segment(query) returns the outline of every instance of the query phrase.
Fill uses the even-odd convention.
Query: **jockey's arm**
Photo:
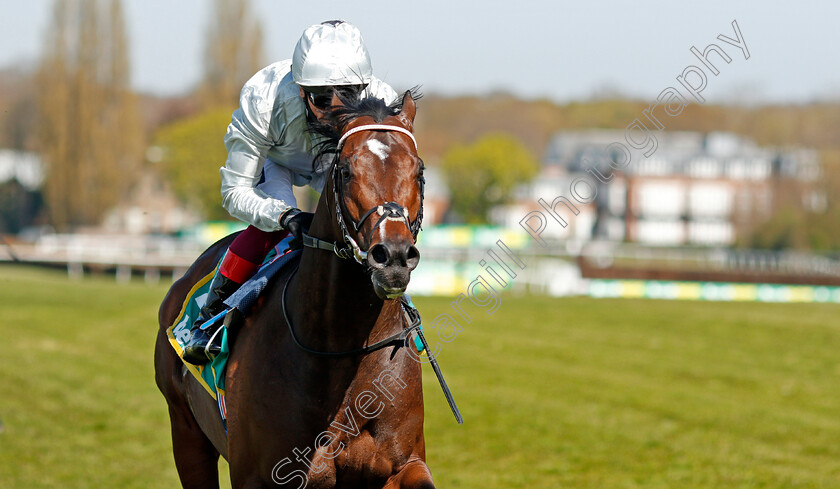
[[[268,151],[285,132],[279,114],[273,113],[272,85],[261,82],[262,78],[259,73],[243,87],[240,99],[240,108],[235,111],[225,137],[225,144],[228,150],[228,157],[225,165],[221,170],[223,206],[232,216],[265,231],[274,231],[282,229],[280,222],[283,214],[293,208],[294,202],[292,184],[300,177],[304,180],[297,185],[308,183],[319,193],[327,177],[324,171],[304,176],[294,175],[292,170],[282,167],[272,168],[274,187],[278,185],[284,188],[274,188],[273,197],[256,187]],[[367,88],[366,95],[372,95],[391,103],[398,99],[398,95],[390,86],[374,77]],[[288,193],[289,199],[282,198]]]
[[[243,90],[242,106],[235,111],[225,137],[225,144],[228,151],[228,157],[224,167],[220,169],[221,181],[222,205],[232,216],[265,231],[281,230],[280,217],[292,207],[283,200],[271,197],[260,189],[256,188],[267,153],[273,143],[268,137],[271,114],[259,109],[256,102],[247,98]],[[291,195],[291,175],[287,176],[289,195]]]

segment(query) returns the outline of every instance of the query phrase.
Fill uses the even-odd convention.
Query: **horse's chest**
[[[256,446],[262,455],[258,462],[260,474],[271,473],[271,480],[279,484],[305,480],[307,489],[328,489],[350,487],[381,487],[416,454],[417,444],[422,442],[422,394],[420,390],[420,365],[395,359],[389,363],[381,362],[373,365],[363,364],[355,372],[359,380],[351,379],[348,387],[332,395],[328,390],[316,391],[300,396],[288,396],[295,388],[294,384],[258,379],[257,384],[264,386],[260,394],[265,398],[273,389],[279,393],[273,399],[287,399],[287,403],[279,414],[274,404],[246,402],[247,398],[232,385],[234,395],[239,394],[239,408],[229,427],[230,445]],[[233,470],[248,471],[253,461],[245,457],[230,464]],[[347,385],[348,379],[339,379],[328,384]],[[283,436],[265,437],[265,433],[277,433]]]
[[[311,487],[376,487],[382,484],[400,468],[411,456],[417,436],[416,431],[421,428],[408,419],[399,418],[388,412],[394,405],[388,402],[379,403],[375,397],[361,394],[357,400],[338,412],[330,424],[328,429],[315,438],[310,478]],[[403,401],[399,395],[393,401]]]
[[[319,449],[312,461],[312,469],[309,475],[309,488],[328,488],[354,486],[375,486],[383,483],[394,473],[395,465],[400,464],[400,456],[395,453],[393,441],[378,439],[371,433],[367,431],[362,431],[354,436],[345,435],[336,439],[335,443],[327,447]]]

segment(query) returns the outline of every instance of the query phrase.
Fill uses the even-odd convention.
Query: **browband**
[[[362,125],[349,130],[339,139],[337,146],[338,151],[342,150],[343,145],[348,137],[359,132],[368,131],[393,131],[400,132],[410,137],[414,144],[416,151],[418,148],[416,140],[413,134],[408,130],[398,126],[382,124],[372,124],[368,125]]]

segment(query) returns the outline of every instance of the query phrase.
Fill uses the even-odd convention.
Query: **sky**
[[[711,55],[720,75],[710,76],[702,95],[713,102],[780,103],[840,99],[840,66],[838,62],[840,2],[740,2],[736,0],[708,0],[680,3],[672,1],[503,1],[463,2],[432,0],[423,2],[367,1],[286,2],[277,0],[252,0],[252,5],[263,24],[267,62],[290,58],[299,35],[309,25],[333,18],[345,19],[360,27],[373,60],[375,74],[399,90],[420,84],[426,94],[463,95],[505,92],[529,99],[547,98],[561,103],[615,92],[650,100],[671,85],[677,87],[677,78],[687,66],[701,64],[690,52],[692,45],[703,51],[709,43],[718,44],[733,60],[728,64]],[[123,0],[130,37],[133,86],[139,91],[160,95],[186,94],[200,79],[205,30],[212,8],[212,0]],[[0,67],[33,66],[37,61],[49,24],[52,0],[0,0]],[[741,50],[717,39],[722,34],[734,39],[732,20],[736,20],[750,55],[746,60]]]

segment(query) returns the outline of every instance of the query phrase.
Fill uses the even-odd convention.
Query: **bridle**
[[[336,217],[343,236],[344,246],[315,238],[305,233],[303,237],[304,246],[331,251],[344,260],[351,258],[368,269],[367,251],[362,249],[352,236],[344,218],[346,207],[344,203],[344,181],[339,170],[339,163],[341,151],[348,137],[363,131],[390,131],[399,132],[409,136],[417,150],[417,143],[412,133],[408,130],[398,126],[378,124],[370,124],[356,127],[346,132],[338,141],[333,166],[333,187]],[[306,352],[315,356],[331,358],[365,355],[393,345],[397,348],[404,346],[412,348],[411,333],[415,332],[422,343],[424,350],[429,352],[429,346],[422,332],[419,313],[405,300],[405,296],[400,297],[400,306],[406,321],[406,326],[398,332],[384,339],[369,345],[351,350],[335,352],[321,351],[305,347],[296,335],[286,307],[286,295],[291,276],[284,284],[281,299],[283,315],[292,339],[297,347]],[[408,227],[415,241],[422,224],[425,180],[421,173],[418,179],[420,187],[420,206],[416,218],[412,221],[408,215],[408,209],[395,202],[387,202],[372,208],[363,214],[358,222],[349,220],[356,235],[358,234],[365,221],[376,212],[380,216],[372,228],[371,235],[367,237],[368,247],[372,239],[372,233],[384,222],[390,220],[403,222]],[[429,361],[440,384],[449,405],[458,423],[462,425],[463,419],[434,356],[429,353]]]
[[[409,136],[417,150],[417,142],[411,132],[399,126],[376,124],[369,124],[356,127],[346,132],[338,141],[336,151],[336,160],[333,165],[333,182],[336,218],[343,234],[345,247],[304,234],[304,246],[333,251],[337,256],[343,259],[353,258],[360,264],[368,268],[367,254],[351,236],[343,216],[346,209],[344,205],[343,180],[339,171],[338,161],[344,144],[349,136],[364,131],[391,131],[400,132]],[[420,320],[419,315],[413,316],[403,299],[401,298],[401,307],[406,319],[407,326],[397,333],[373,344],[353,350],[337,352],[329,352],[314,350],[303,345],[296,335],[286,308],[286,296],[288,285],[291,281],[291,276],[284,284],[281,300],[283,314],[294,343],[305,352],[321,357],[344,357],[370,353],[392,345],[399,347],[407,345],[411,332],[417,331],[419,336]],[[419,179],[421,202],[417,217],[412,221],[408,216],[407,208],[394,202],[388,202],[379,205],[365,212],[358,222],[351,220],[349,221],[354,231],[358,233],[366,220],[375,213],[381,215],[373,227],[374,231],[383,221],[392,220],[404,222],[411,232],[415,242],[421,226],[424,188],[425,181],[421,174]],[[372,241],[369,235],[368,244]]]
[[[353,258],[357,263],[367,267],[367,250],[363,250],[351,234],[344,216],[347,211],[344,198],[344,182],[340,170],[339,161],[342,148],[349,137],[355,134],[366,131],[386,131],[399,132],[409,136],[417,150],[417,143],[415,138],[409,130],[398,126],[382,124],[366,124],[351,129],[341,136],[337,144],[333,166],[333,188],[336,218],[342,233],[344,246],[326,241],[304,234],[303,244],[308,247],[332,251],[340,258],[345,259]],[[375,213],[379,214],[379,218],[371,229],[371,233],[367,238],[367,246],[372,240],[372,233],[385,221],[401,221],[407,226],[415,241],[422,224],[425,180],[421,173],[419,178],[420,192],[420,206],[417,215],[413,221],[409,217],[407,208],[393,201],[384,203],[374,207],[363,214],[358,222],[348,219],[354,233],[358,234],[367,219]]]

